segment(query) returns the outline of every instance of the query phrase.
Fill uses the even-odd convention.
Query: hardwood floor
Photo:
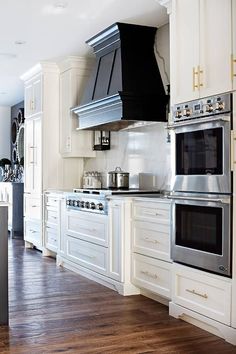
[[[236,348],[221,339],[187,323],[168,316],[168,309],[160,304],[142,296],[123,297],[113,291],[62,268],[56,267],[53,259],[42,257],[39,251],[24,249],[22,240],[10,240],[9,252],[10,308],[10,327],[0,327],[0,353],[22,353],[26,354],[49,353],[107,353],[156,353],[165,354],[188,353],[218,353],[223,354],[236,353]]]

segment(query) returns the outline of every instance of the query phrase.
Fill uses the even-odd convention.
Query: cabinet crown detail
[[[39,63],[34,66],[29,70],[25,73],[20,76],[20,79],[24,81],[26,81],[32,79],[32,77],[38,74],[43,72],[45,73],[50,72],[59,73],[59,69],[57,64],[52,62],[48,62],[44,61]]]

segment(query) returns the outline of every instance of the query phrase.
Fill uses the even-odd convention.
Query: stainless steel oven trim
[[[168,124],[168,129],[178,129],[182,127],[198,124],[203,124],[213,122],[223,121],[230,122],[230,113],[225,113],[227,114],[217,116],[215,117],[206,117],[198,119],[191,119],[179,122],[176,123],[176,122],[169,125]]]
[[[172,222],[171,227],[171,257],[173,261],[177,262],[198,268],[208,271],[227,276],[231,276],[231,206],[229,202],[229,198],[222,199],[219,197],[220,201],[210,200],[212,199],[204,200],[194,200],[185,198],[184,200],[180,199],[176,200],[174,196],[171,205],[171,218]],[[191,205],[213,207],[218,207],[222,209],[223,216],[222,219],[222,238],[223,236],[222,245],[222,255],[214,254],[189,248],[181,246],[175,245],[176,239],[176,205]]]
[[[173,139],[173,155],[176,156],[176,135],[180,133],[184,133],[201,130],[216,128],[223,128],[223,175],[176,175],[176,162],[174,157],[172,160],[173,177],[171,190],[176,191],[183,191],[209,193],[220,193],[224,194],[231,193],[231,176],[230,153],[230,144],[231,132],[230,121],[226,120],[218,120],[204,123],[201,122],[192,126],[186,126],[186,125],[179,127],[174,130]]]

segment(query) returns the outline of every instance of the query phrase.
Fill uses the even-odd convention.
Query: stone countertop
[[[140,194],[136,193],[138,194],[126,194],[112,195],[107,197],[108,200],[126,199],[128,198],[132,200],[149,201],[151,200],[153,202],[166,202],[170,203],[170,199],[167,198],[168,194],[157,193],[145,194]]]

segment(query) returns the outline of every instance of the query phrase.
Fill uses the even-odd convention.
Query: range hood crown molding
[[[168,97],[165,92],[154,52],[154,43],[157,28],[144,26],[121,23],[116,23],[85,42],[92,46],[96,57],[96,62],[82,100],[80,105],[71,110],[79,116],[79,129],[98,130],[112,130],[116,131],[127,127],[137,121],[166,121],[166,105],[168,101]]]

